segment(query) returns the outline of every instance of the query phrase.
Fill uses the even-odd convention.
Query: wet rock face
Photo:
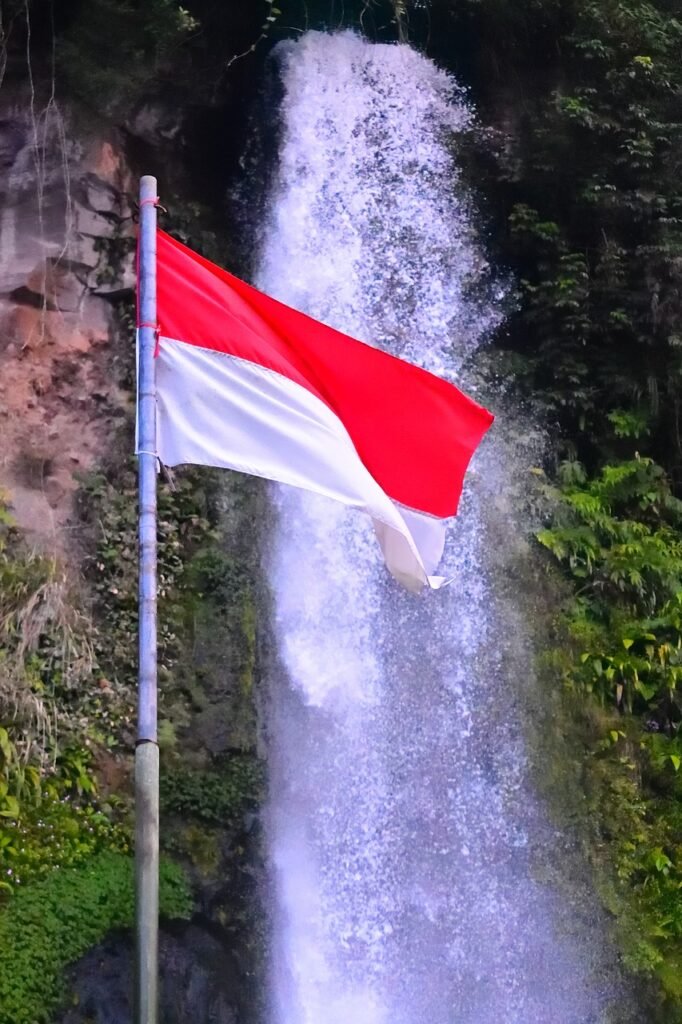
[[[237,967],[231,958],[230,950],[206,929],[196,924],[160,934],[160,968],[161,972],[159,1018],[166,1024],[198,1024],[202,1022],[221,1024],[236,1024],[238,995],[241,984]],[[129,1024],[132,1019],[133,963],[130,938],[126,936],[113,936],[94,949],[73,968],[67,981],[72,1005],[55,1024]]]
[[[69,124],[55,106],[30,117],[28,104],[18,106],[19,113],[0,116],[0,432],[4,440],[0,454],[0,488],[8,493],[18,521],[36,543],[60,549],[69,526],[75,471],[88,469],[105,449],[118,416],[124,415],[127,401],[110,378],[111,298],[133,287],[132,236],[134,231],[129,200],[132,181],[122,148],[114,137],[78,134],[78,142],[70,137]]]

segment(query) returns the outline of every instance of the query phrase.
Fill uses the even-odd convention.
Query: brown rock
[[[45,480],[44,487],[44,491],[46,499],[51,508],[56,508],[64,497],[66,493],[66,489],[57,476],[50,476]]]
[[[0,155],[5,153],[6,184],[0,228],[0,251],[3,270],[0,303],[0,416],[2,439],[0,446],[0,490],[7,491],[17,521],[38,547],[63,549],[74,540],[72,496],[76,486],[74,471],[90,468],[108,448],[115,414],[126,406],[127,398],[110,379],[111,304],[99,294],[109,238],[134,233],[127,195],[134,187],[122,148],[110,132],[76,137],[65,151],[61,137],[50,138],[48,122],[41,159],[41,209],[36,204],[35,160],[25,158],[33,137],[19,116],[0,125]],[[128,286],[131,282],[131,259],[106,277],[115,291]]]

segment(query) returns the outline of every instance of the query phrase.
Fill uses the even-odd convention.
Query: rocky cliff
[[[134,414],[134,275],[136,160],[174,164],[164,183],[173,196],[170,225],[198,224],[191,176],[180,137],[188,109],[144,100],[119,119],[96,115],[81,100],[57,98],[45,77],[33,81],[16,50],[0,99],[0,572],[2,579],[0,657],[22,665],[0,684],[0,741],[5,779],[0,811],[0,932],[16,954],[0,973],[1,1024],[28,1024],[47,1013],[52,1021],[123,1024],[131,1019],[132,969],[130,844],[132,824],[131,788],[136,658],[136,484],[132,454]],[[161,746],[164,871],[161,955],[163,1020],[186,1024],[198,1020],[249,1021],[260,1003],[258,980],[263,942],[257,895],[260,858],[257,808],[263,778],[256,749],[260,603],[256,515],[261,500],[259,487],[197,470],[160,481]],[[230,251],[229,236],[211,227],[214,250]],[[37,938],[31,906],[47,921]]]

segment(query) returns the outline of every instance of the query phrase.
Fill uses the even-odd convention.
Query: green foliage
[[[584,580],[583,603],[589,602],[592,614],[607,617],[613,601],[617,601],[635,614],[639,611],[652,613],[682,588],[682,503],[673,497],[663,470],[649,459],[636,458],[630,461],[605,466],[595,480],[580,479],[584,471],[574,462],[563,463],[559,476],[565,478],[560,493],[561,501],[552,528],[539,533],[538,540],[566,565],[574,578]]]
[[[161,804],[163,812],[177,814],[183,817],[192,817],[209,824],[230,826],[249,807],[256,807],[262,794],[263,780],[262,765],[251,755],[232,755],[218,770],[204,771],[192,770],[183,766],[164,769],[161,781]]]
[[[14,816],[5,815],[6,821],[0,824],[0,892],[10,895],[44,877],[57,868],[70,868],[86,862],[94,855],[108,851],[128,852],[130,845],[128,830],[116,823],[90,803],[84,805],[70,800],[67,796],[59,796],[58,791],[43,795],[39,803],[18,802],[12,810]]]
[[[39,556],[27,549],[14,525],[6,502],[0,497],[0,722],[9,732],[8,741],[15,744],[18,752],[26,762],[33,758],[43,765],[47,753],[54,749],[53,734],[63,723],[62,707],[92,674],[94,666],[92,651],[92,624],[80,608],[78,597],[64,571],[55,561]],[[6,768],[11,760],[6,749],[3,756]]]
[[[566,461],[560,468],[558,484],[543,488],[551,503],[553,524],[538,533],[538,540],[563,567],[575,590],[562,616],[571,654],[562,664],[565,686],[574,699],[565,707],[582,722],[581,741],[584,747],[585,827],[588,851],[603,901],[610,911],[628,967],[659,978],[670,1000],[678,998],[674,967],[682,961],[682,592],[682,505],[672,494],[665,472],[650,459],[638,458],[606,466],[592,479],[578,462]]]
[[[71,91],[89,103],[110,113],[119,112],[138,98],[145,87],[151,85],[160,74],[168,69],[182,42],[198,28],[198,22],[175,0],[88,0],[80,9],[77,18],[61,36],[57,52],[60,70]]]
[[[666,978],[682,954],[682,905],[679,897],[682,884],[682,822],[677,804],[680,794],[674,767],[653,756],[650,741],[664,738],[647,736],[637,724],[620,716],[587,717],[587,725],[583,734],[587,747],[584,772],[587,851],[593,866],[600,896],[611,914],[615,931],[627,965],[631,970],[658,977],[671,995]]]
[[[78,865],[94,854],[107,850],[125,851],[128,847],[127,830],[98,810],[96,776],[91,748],[101,733],[95,724],[85,736],[80,717],[100,698],[88,696],[98,672],[94,654],[96,629],[81,609],[77,594],[57,562],[32,554],[22,542],[4,503],[0,503],[0,892],[10,894],[57,868]]]
[[[96,855],[80,866],[52,873],[48,878],[19,891],[8,905],[0,909],[0,947],[4,952],[0,962],[0,1024],[48,1024],[63,993],[62,971],[113,929],[132,926],[134,911],[133,863],[129,857],[107,851]],[[170,862],[162,861],[160,875],[160,912],[170,918],[188,918],[192,909],[192,901],[183,873]]]
[[[252,754],[233,753],[213,760],[210,768],[193,767],[186,759],[169,758],[161,773],[161,814],[164,849],[204,878],[230,877],[241,879],[251,871],[251,865],[245,859],[245,825],[249,811],[254,812],[262,801],[264,786],[263,764]],[[236,910],[234,906],[228,912],[224,909],[221,915],[224,920],[235,918]],[[251,922],[252,909],[245,914]]]
[[[649,452],[672,475],[676,488],[682,476],[680,397],[682,378],[682,183],[678,170],[682,147],[682,74],[679,61],[682,44],[680,10],[664,0],[535,0],[513,4],[498,0],[470,0],[454,18],[456,26],[470,32],[485,66],[475,68],[480,99],[495,102],[495,90],[505,83],[513,135],[502,149],[490,185],[500,222],[499,241],[503,263],[511,266],[519,283],[518,304],[504,341],[525,356],[521,379],[540,409],[562,428],[563,452],[574,452],[591,467],[622,457],[628,437],[649,438]]]
[[[256,0],[248,4],[234,0],[187,0],[182,4],[175,0],[67,0],[55,16],[56,40],[54,56],[49,51],[53,41],[45,26],[39,36],[35,29],[38,18],[33,14],[33,51],[42,47],[49,63],[56,57],[59,91],[96,111],[123,121],[139,110],[140,102],[172,99],[180,111],[215,106],[225,82],[237,81],[261,53],[290,27],[281,25],[284,4],[274,0]],[[11,29],[13,21],[23,28],[29,8],[40,9],[40,0],[11,0],[6,20]],[[174,170],[166,168],[166,182]],[[301,18],[301,12],[295,10],[294,19]]]
[[[209,827],[191,822],[182,825],[166,842],[166,847],[174,851],[178,856],[188,858],[193,868],[199,871],[200,876],[206,879],[215,878],[221,867],[221,842],[224,838],[224,832],[220,826]]]
[[[623,410],[617,409],[609,413],[607,417],[613,428],[616,438],[628,438],[639,439],[647,436],[650,432],[648,424],[648,417],[640,410]]]
[[[80,497],[80,506],[84,520],[93,527],[95,551],[91,571],[100,616],[107,621],[106,637],[99,640],[97,655],[116,687],[128,693],[131,704],[137,678],[137,483],[135,463],[131,460],[123,470],[93,474],[84,479]],[[159,667],[162,678],[167,678],[177,664],[182,647],[179,635],[184,631],[188,596],[192,592],[188,568],[192,550],[216,537],[206,511],[206,477],[200,480],[200,474],[189,472],[178,478],[172,487],[166,482],[160,484],[158,496],[158,528]]]

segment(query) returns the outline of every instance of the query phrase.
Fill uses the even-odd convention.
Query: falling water
[[[505,618],[493,582],[495,561],[487,509],[509,487],[512,468],[501,442],[506,425],[500,421],[473,465],[459,518],[453,524],[444,563],[454,585],[419,599],[402,592],[384,570],[370,524],[358,513],[299,491],[276,491],[277,525],[270,566],[280,670],[274,674],[269,721],[271,784],[268,830],[274,909],[269,1024],[581,1024],[604,1020],[603,994],[593,979],[591,957],[563,900],[538,881],[533,866],[534,848],[553,839],[527,779],[519,696],[519,652],[510,657],[508,634],[527,660],[517,623]],[[498,305],[473,229],[472,211],[455,160],[457,138],[471,126],[472,113],[455,82],[407,46],[373,45],[352,34],[310,33],[279,51],[283,94],[280,151],[256,277],[259,287],[324,321],[456,381],[475,394],[471,357],[498,321]]]

